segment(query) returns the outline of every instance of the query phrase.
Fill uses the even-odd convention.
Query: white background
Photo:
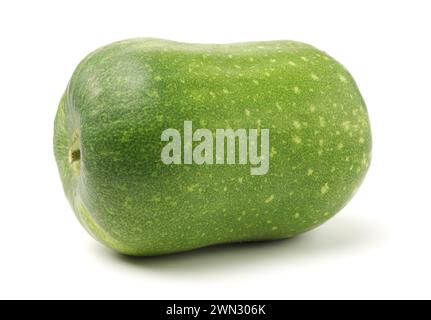
[[[0,2],[0,138],[0,298],[139,298],[143,299],[216,298],[273,299],[330,298],[431,298],[431,151],[431,104],[431,6],[428,1],[201,1],[80,1],[15,1]],[[75,67],[87,53],[100,46],[121,38],[148,36],[190,42],[217,43],[257,40],[292,39],[310,43],[326,51],[344,64],[354,76],[367,103],[374,133],[373,163],[365,182],[356,197],[339,215],[321,228],[293,240],[212,248],[171,256],[135,259],[120,257],[91,239],[78,223],[64,196],[52,151],[53,122],[58,102]]]

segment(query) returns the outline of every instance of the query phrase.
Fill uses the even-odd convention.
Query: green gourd
[[[86,57],[76,69],[61,100],[55,122],[54,146],[56,159],[66,195],[79,220],[91,235],[109,247],[127,255],[155,255],[179,252],[216,244],[285,238],[294,236],[319,226],[341,210],[358,189],[369,167],[371,154],[371,131],[366,107],[354,80],[343,66],[325,53],[307,44],[291,41],[277,41],[214,45],[181,43],[158,39],[145,38],[121,41],[101,48]],[[220,131],[238,133],[232,140],[218,136]],[[264,146],[263,133],[267,134],[268,144]]]

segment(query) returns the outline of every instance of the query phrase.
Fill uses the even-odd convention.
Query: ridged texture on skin
[[[66,194],[80,221],[93,236],[115,250],[130,255],[154,255],[183,251],[220,243],[291,237],[316,227],[337,213],[354,194],[362,181],[369,166],[371,150],[371,133],[365,104],[352,77],[343,66],[324,53],[306,44],[288,41],[261,42],[226,45],[192,45],[157,39],[133,39],[112,44],[89,54],[77,68],[60,104],[55,123],[55,153]],[[164,165],[159,158],[165,142],[160,142],[160,134],[169,127],[182,131],[184,120],[192,120],[194,128],[207,128],[214,132],[218,128],[269,128],[271,151],[269,173],[261,176],[250,176],[250,165]],[[80,160],[70,164],[70,150],[80,150]]]

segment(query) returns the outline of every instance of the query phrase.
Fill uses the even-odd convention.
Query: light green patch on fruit
[[[295,135],[292,139],[295,144],[301,144],[302,142],[302,138],[298,136]]]
[[[320,127],[325,127],[326,125],[326,119],[324,117],[320,116],[319,119],[319,120]]]
[[[189,185],[187,188],[187,192],[193,193],[199,185],[200,184],[191,184],[193,185]]]
[[[349,131],[351,128],[351,122],[349,121],[344,121],[342,124],[342,126],[345,131]]]
[[[267,204],[273,201],[275,196],[276,195],[271,194],[273,195],[271,195],[267,198],[265,199],[265,203],[267,203]]]
[[[325,183],[321,188],[320,190],[321,194],[325,194],[328,193],[328,192],[330,188],[328,183]]]
[[[341,82],[346,83],[347,83],[347,81],[346,77],[341,74],[338,74],[338,77]]]

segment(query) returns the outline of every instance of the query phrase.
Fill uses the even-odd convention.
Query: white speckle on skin
[[[279,227],[276,226],[272,227],[272,231],[276,231],[278,228]]]
[[[297,219],[301,216],[300,215],[299,213],[295,213],[294,218]]]
[[[310,112],[313,113],[315,112],[316,108],[314,105],[311,105],[309,108]]]
[[[299,136],[294,136],[293,138],[293,142],[296,144],[301,144],[302,140]]]
[[[271,63],[275,63],[276,61],[276,59],[270,59],[270,60]]]
[[[229,94],[229,90],[225,88],[223,90],[224,95],[225,94]]]
[[[259,81],[257,80],[253,80],[253,83],[257,85],[259,85]]]
[[[282,108],[279,102],[276,102],[276,108],[280,111],[282,111]]]
[[[293,126],[297,129],[299,129],[301,126],[300,122],[295,120],[294,122],[293,120]]]
[[[342,128],[343,126],[344,130],[349,131],[351,127],[350,122],[351,121],[344,121],[342,124]]]
[[[245,113],[248,118],[251,114],[250,110],[246,109],[245,108]]]
[[[300,91],[299,87],[295,86],[293,89],[294,93],[296,94],[300,94],[301,91]]]
[[[329,189],[329,185],[328,183],[324,183],[326,184],[322,186],[320,190],[321,192],[321,194],[325,194],[329,191],[330,187]]]
[[[292,66],[296,66],[296,63],[292,62],[294,61],[289,61],[288,64]]]
[[[337,146],[338,151],[339,150],[343,149],[344,146],[343,143],[339,143]]]
[[[319,78],[316,74],[312,73],[311,76],[312,79],[316,81],[320,80],[319,79]]]
[[[274,197],[274,195],[270,195],[267,199],[266,198],[264,202],[266,203],[269,203],[273,201]]]
[[[362,137],[359,138],[359,143],[362,144],[365,142],[365,139]]]
[[[304,57],[306,56],[301,56],[301,59],[306,62],[310,61],[307,59],[309,58]]]
[[[342,76],[344,75],[338,74],[339,80],[344,83],[348,82],[347,81],[346,77]]]
[[[309,170],[308,168],[307,175],[307,176],[311,176],[314,172],[314,170],[310,168]]]
[[[326,123],[326,122],[325,118],[320,116],[319,118],[319,122],[321,127],[325,127]]]

